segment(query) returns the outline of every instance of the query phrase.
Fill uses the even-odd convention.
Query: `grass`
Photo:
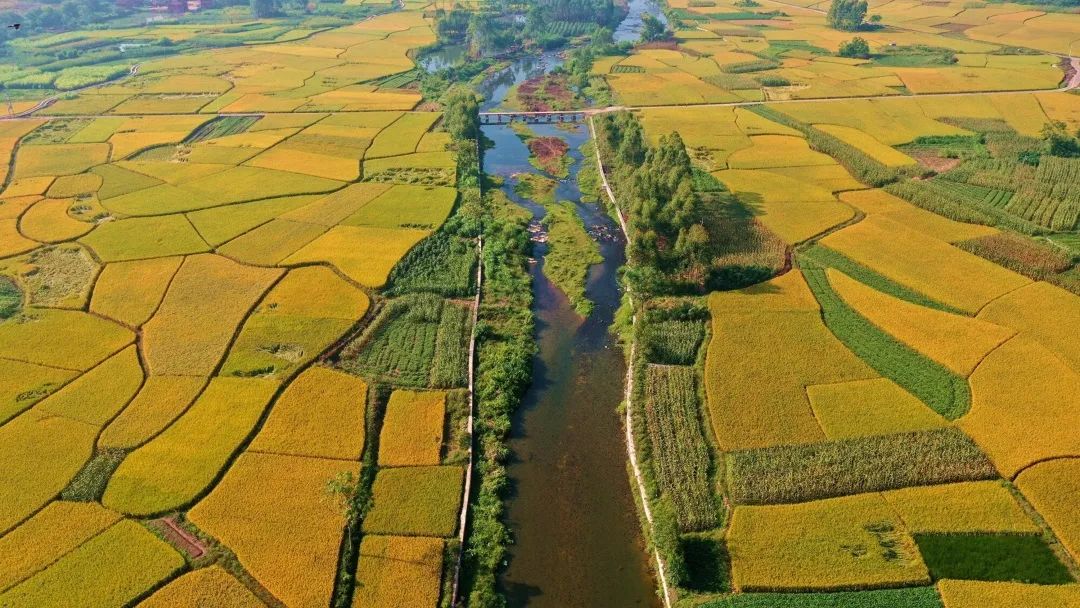
[[[121,450],[99,450],[94,456],[72,480],[60,495],[62,500],[89,502],[100,500],[110,477],[127,454]]]
[[[246,453],[241,455],[214,490],[189,512],[189,520],[230,548],[247,571],[281,601],[291,606],[329,606],[337,572],[337,560],[345,525],[345,515],[339,504],[326,491],[326,482],[345,472],[354,472],[359,468],[356,462],[268,454]]]
[[[136,352],[136,347],[132,345],[109,358],[48,397],[36,406],[39,411],[63,417],[90,425],[100,427],[117,414],[138,391],[143,381],[143,371]]]
[[[448,537],[453,535],[457,526],[457,518],[461,497],[462,471],[460,467],[447,466],[443,467],[410,467],[383,469],[377,474],[373,488],[373,505],[364,517],[363,530],[365,534],[386,534],[435,536]]]
[[[475,290],[475,269],[477,262],[477,254],[475,246],[471,241],[456,237],[442,230],[424,240],[403,257],[391,272],[386,293],[396,296],[408,293],[429,292],[448,297],[469,297]]]
[[[1073,577],[1039,535],[990,534],[917,534],[914,538],[932,576],[937,580],[944,579],[995,581],[1008,581],[1045,584],[1057,584],[1073,582]]]
[[[936,311],[893,298],[864,285],[837,270],[826,270],[828,283],[846,304],[876,327],[961,377],[967,377],[986,355],[1015,334],[1015,330],[966,316]]]
[[[761,593],[741,594],[722,599],[710,601],[702,605],[703,608],[940,608],[942,603],[933,587],[915,587],[911,588],[831,593]]]
[[[191,404],[206,385],[206,378],[192,376],[149,376],[145,381],[139,391],[118,416],[107,425],[98,440],[98,446],[107,449],[133,449],[148,441],[174,421]]]
[[[250,447],[251,451],[289,455],[350,460],[359,460],[364,446],[364,413],[366,409],[367,385],[362,379],[330,368],[315,366],[307,369],[294,379],[274,404],[272,411]]]
[[[1075,560],[1080,554],[1080,523],[1075,516],[1075,502],[1073,498],[1080,489],[1080,459],[1073,458],[1049,461],[1037,464],[1021,472],[1016,479],[1017,486],[1025,497],[1035,508],[1054,532],[1058,539]]]
[[[371,606],[411,606],[419,608],[431,608],[438,604],[443,563],[443,550],[444,542],[440,539],[416,537],[365,535],[361,543],[356,586],[353,603],[356,608]]]
[[[737,506],[733,512],[728,537],[728,546],[732,556],[732,578],[736,589],[742,592],[865,589],[926,584],[931,580],[911,537],[880,495],[865,494],[790,505],[756,506]]]
[[[90,540],[42,571],[0,595],[0,604],[15,606],[60,606],[72,604],[86,606],[110,606],[125,605],[132,602],[179,571],[185,565],[182,556],[135,521],[122,521]]]
[[[710,474],[712,468],[708,444],[701,431],[696,370],[690,367],[648,365],[645,372],[645,410],[650,447],[650,457],[662,492],[672,503],[681,531],[699,531],[714,528],[720,523],[718,508],[711,485]]]
[[[443,431],[446,414],[446,392],[420,392],[396,390],[391,395],[387,404],[380,436],[378,463],[380,467],[431,465],[439,465],[443,442]]]
[[[341,357],[343,367],[369,378],[391,382],[397,385],[421,388],[442,384],[457,383],[464,379],[466,357],[462,349],[467,347],[465,340],[468,329],[468,319],[463,309],[430,294],[416,294],[392,301],[383,311],[371,330],[347,346]],[[440,346],[444,352],[438,352]]]
[[[922,355],[881,330],[845,303],[830,285],[824,271],[807,264],[802,271],[821,305],[826,325],[853,352],[884,376],[892,380],[925,403],[936,412],[948,419],[956,419],[968,411],[970,404],[970,393],[964,378],[953,373],[943,366]]]
[[[544,255],[543,272],[557,287],[565,293],[574,309],[582,316],[589,316],[595,304],[586,297],[586,282],[590,266],[603,262],[598,245],[586,231],[582,220],[578,215],[573,202],[561,202],[556,204],[545,206],[547,212],[542,221],[547,230],[548,241],[548,250]]]
[[[122,262],[114,262],[106,265],[96,279],[90,306],[91,311],[136,327],[141,326],[153,315],[161,301],[170,282],[183,261],[181,256]],[[138,289],[131,288],[138,285]]]
[[[222,468],[249,434],[278,387],[273,380],[226,378],[219,377],[212,380],[207,388],[187,411],[162,433],[129,455],[114,474],[101,500],[106,506],[129,514],[148,515],[166,512],[187,505],[213,484]]]
[[[21,257],[0,262],[0,272],[7,271],[21,279],[27,300],[30,306],[71,308],[81,309],[85,306],[98,266],[81,246],[70,244],[42,246]],[[15,306],[21,304],[20,300],[15,300]]]
[[[222,608],[261,608],[264,604],[246,587],[220,566],[214,565],[195,570],[183,575],[156,592],[139,604],[147,608],[168,608],[176,606],[189,606],[212,605]]]
[[[798,502],[865,492],[881,491],[912,486],[985,479],[997,476],[994,467],[974,442],[957,428],[923,431],[811,444],[782,446],[732,452],[727,457],[727,486],[730,499],[737,504],[765,504]]]
[[[79,503],[54,501],[21,525],[0,539],[0,592],[33,575],[92,538],[117,522],[121,516],[94,503]]]
[[[264,291],[280,276],[281,270],[244,266],[218,255],[188,256],[177,272],[157,312],[143,327],[143,355],[149,369],[155,374],[209,375],[225,352],[235,330]]]

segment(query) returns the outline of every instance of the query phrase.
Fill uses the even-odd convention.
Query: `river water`
[[[616,272],[625,261],[623,239],[616,226],[599,205],[581,204],[576,178],[582,160],[577,148],[589,137],[586,125],[577,125],[572,131],[552,125],[532,125],[538,135],[563,137],[570,145],[575,162],[569,178],[558,185],[557,199],[573,201],[589,233],[598,241],[604,262],[589,269],[586,296],[597,304],[588,318],[578,316],[563,293],[542,274],[547,243],[535,243],[532,272],[539,351],[533,361],[533,382],[515,416],[510,446],[514,456],[508,470],[512,488],[507,515],[515,541],[501,582],[511,607],[653,607],[659,605],[632,497],[620,418],[615,411],[621,400],[626,369],[623,354],[608,331],[621,298]],[[504,190],[510,198],[530,211],[537,222],[544,214],[543,207],[513,193],[514,174],[539,172],[528,163],[529,150],[508,126],[488,125],[482,129],[495,146],[485,150],[484,171],[506,178]]]
[[[621,350],[609,332],[621,295],[616,272],[625,262],[625,243],[617,226],[599,205],[581,204],[577,178],[583,159],[578,148],[589,138],[586,125],[531,125],[537,135],[562,137],[569,143],[573,162],[569,178],[559,182],[556,199],[572,201],[589,234],[598,242],[604,262],[590,267],[585,294],[596,306],[586,319],[576,314],[565,295],[542,274],[547,243],[535,242],[531,269],[538,350],[533,362],[533,381],[513,419],[510,446],[513,456],[508,468],[511,487],[506,516],[514,538],[500,583],[511,607],[552,608],[656,608],[661,607],[633,499],[620,416],[615,411],[623,397],[626,364]],[[482,131],[492,144],[484,153],[484,171],[504,178],[503,190],[511,200],[531,212],[536,230],[545,212],[543,206],[514,194],[515,175],[541,172],[529,163],[529,149],[507,125],[486,125]],[[490,111],[499,107],[515,84],[550,71],[562,63],[555,53],[520,58],[485,80],[477,89],[484,98],[480,110]],[[654,0],[629,0],[629,14],[615,32],[615,40],[634,40],[639,36],[642,12],[661,13]],[[452,58],[441,56],[428,69],[436,69]]]

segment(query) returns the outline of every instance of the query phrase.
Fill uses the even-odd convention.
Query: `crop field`
[[[526,391],[553,390],[543,376],[529,389],[535,344],[553,328],[543,290],[530,291],[532,253],[526,221],[484,166],[503,166],[498,139],[477,129],[465,92],[484,92],[488,109],[541,65],[573,91],[558,107],[595,109],[601,137],[624,113],[642,129],[616,147],[601,138],[565,152],[608,155],[576,184],[587,200],[563,202],[575,184],[506,175],[547,210],[545,269],[583,319],[581,340],[601,314],[614,314],[611,355],[634,353],[625,403],[564,403],[624,417],[637,454],[629,476],[633,496],[603,496],[604,508],[644,500],[642,537],[612,538],[664,566],[669,604],[690,608],[975,608],[1080,606],[1079,432],[1080,400],[1080,100],[1074,84],[1080,15],[1059,2],[877,1],[851,25],[840,1],[660,0],[665,30],[622,45],[606,38],[635,3],[498,3],[350,0],[292,6],[258,18],[259,6],[210,7],[167,14],[122,2],[94,12],[0,2],[23,26],[0,37],[0,80],[10,112],[0,126],[0,363],[0,606],[446,607],[561,602],[559,593],[512,580],[532,547],[514,500],[534,500],[519,489],[511,437],[536,433],[514,410]],[[544,486],[545,509],[566,508],[565,530],[550,530],[562,567],[597,530],[575,530],[577,516],[601,503],[568,504],[593,487],[593,453],[566,452],[554,461],[576,484]],[[603,171],[630,229],[607,308],[601,276],[589,270],[622,243],[579,219],[605,199],[597,170]],[[575,593],[642,576],[614,550],[574,572]],[[423,67],[444,53],[464,55],[443,69]],[[565,419],[559,433],[603,432]],[[581,383],[607,370],[581,366]]]

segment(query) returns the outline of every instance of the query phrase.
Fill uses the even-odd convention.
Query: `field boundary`
[[[624,429],[627,452],[642,505],[642,509],[649,528],[650,537],[654,534],[654,521],[644,480],[637,457],[636,443],[634,438],[633,411],[634,366],[636,354],[636,331],[631,343],[624,393],[625,413]],[[590,135],[594,143],[594,150],[599,173],[603,186],[614,209],[627,243],[631,241],[625,218],[622,211],[618,206],[612,190],[610,187],[596,141],[595,129],[592,116],[588,117]],[[653,546],[653,553],[665,608],[672,608],[671,589],[668,582],[663,560],[658,549]],[[632,316],[632,326],[636,329],[637,313]],[[633,308],[633,294],[627,290],[631,305]]]
[[[468,514],[475,462],[475,442],[474,427],[475,405],[474,383],[475,371],[476,329],[483,285],[483,238],[481,234],[477,239],[477,251],[476,292],[474,297],[468,358],[469,362],[467,371],[468,381],[467,393],[468,401],[467,431],[469,439],[468,460],[465,474],[458,528],[458,538],[459,544],[450,601],[451,606],[457,605],[466,538]]]

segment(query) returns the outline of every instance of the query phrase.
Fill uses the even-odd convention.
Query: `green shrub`
[[[475,293],[476,248],[472,240],[457,237],[440,230],[414,247],[394,268],[390,275],[387,293],[391,295],[402,295],[408,293],[429,292],[448,297],[470,297]]]
[[[931,587],[917,588],[830,593],[756,593],[736,595],[703,604],[700,608],[941,608],[942,603],[935,589]]]

